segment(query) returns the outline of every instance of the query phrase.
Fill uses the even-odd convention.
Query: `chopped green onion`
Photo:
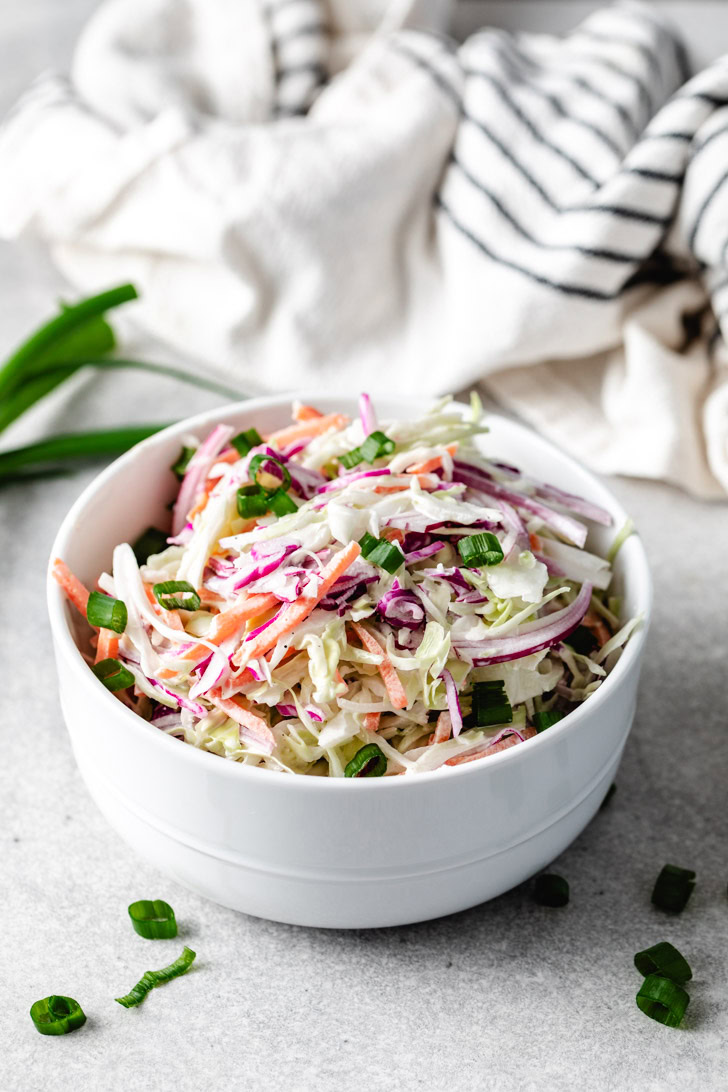
[[[617,790],[617,786],[616,783],[612,783],[609,788],[602,801],[599,808],[600,811],[604,809],[608,806],[611,801]]]
[[[170,469],[176,475],[179,480],[183,480],[190,461],[198,448],[183,446],[175,463],[171,465]]]
[[[394,453],[396,443],[380,431],[375,431],[368,436],[361,445],[338,457],[340,463],[347,469],[352,469],[363,461],[374,463],[377,458]]]
[[[89,431],[83,433],[59,435],[22,447],[0,452],[0,476],[6,477],[29,465],[45,464],[57,460],[66,460],[72,458],[93,458],[98,456],[117,455],[166,427],[166,423],[114,429]]]
[[[260,445],[264,442],[256,429],[253,428],[243,431],[231,439],[230,442],[240,456],[244,456],[248,454],[252,448]]]
[[[513,711],[506,694],[503,679],[474,683],[472,695],[472,711],[476,726],[483,727],[512,722],[513,716]]]
[[[167,581],[153,585],[153,591],[158,603],[166,610],[174,610],[181,609],[195,611],[200,608],[201,600],[194,588],[187,581]]]
[[[137,934],[147,939],[169,939],[177,936],[177,925],[174,912],[171,906],[163,900],[140,900],[128,906],[128,912],[134,929]]]
[[[652,903],[660,908],[671,912],[678,913],[682,911],[687,903],[695,885],[695,871],[683,869],[669,864],[664,866],[655,883],[651,898]]]
[[[107,658],[92,666],[92,671],[108,690],[113,692],[127,688],[133,685],[135,681],[133,674],[118,660],[111,658]]]
[[[362,551],[362,556],[367,560],[379,566],[392,575],[400,568],[404,561],[404,555],[399,547],[385,540],[381,540],[367,532],[359,541]]]
[[[551,907],[561,907],[569,903],[569,886],[567,881],[558,874],[540,874],[536,879],[534,887],[534,899],[539,905]]]
[[[462,538],[458,542],[458,551],[466,567],[472,568],[484,565],[489,566],[496,565],[503,561],[503,552],[498,538],[490,532],[484,532]]]
[[[635,526],[632,519],[629,517],[615,538],[607,553],[606,558],[610,565],[613,563],[619,551],[624,543],[635,531]]]
[[[395,449],[395,442],[380,431],[375,431],[370,434],[360,446],[359,450],[363,460],[371,464],[378,458],[392,454]]]
[[[72,998],[61,995],[52,995],[43,999],[34,1002],[30,1009],[30,1015],[38,1032],[45,1035],[63,1035],[78,1029],[86,1022],[86,1017],[78,1002]]]
[[[147,971],[127,995],[114,999],[120,1004],[126,1008],[134,1007],[140,1003],[153,988],[176,977],[183,975],[189,968],[196,957],[196,953],[185,946],[181,955],[170,965],[158,971]]]
[[[267,499],[270,510],[276,515],[280,517],[297,512],[297,506],[290,496],[283,489],[279,488],[271,493]]]
[[[272,464],[280,471],[281,477],[279,485],[274,488],[279,488],[285,491],[291,486],[291,477],[289,471],[281,461],[269,455],[263,454],[257,454],[250,462],[248,470],[249,479],[263,488],[267,488],[258,480],[258,475],[261,470],[267,464]],[[269,476],[278,482],[278,475],[264,469],[262,473],[267,473]]]
[[[246,520],[267,514],[269,506],[267,493],[262,487],[257,485],[246,485],[239,488],[237,492],[237,510],[239,515]]]
[[[650,974],[644,981],[636,997],[636,1002],[641,1011],[654,1020],[669,1027],[678,1027],[681,1021],[689,1002],[689,997],[686,991],[679,985],[669,979],[656,974]]]
[[[345,767],[345,777],[377,777],[382,776],[386,773],[388,764],[386,756],[377,744],[372,743],[364,746],[359,750]]]
[[[167,533],[150,526],[142,534],[132,546],[138,564],[145,564],[150,556],[154,555],[161,552],[167,548]]]
[[[637,969],[644,977],[655,974],[668,978],[682,985],[692,977],[692,972],[687,962],[681,954],[671,943],[664,941],[634,955],[634,962]]]
[[[564,643],[570,647],[577,653],[585,656],[589,656],[599,647],[599,643],[592,631],[585,626],[579,624],[568,637],[564,638]]]
[[[124,602],[94,590],[89,596],[87,604],[87,619],[90,625],[110,630],[120,634],[124,632],[128,618],[127,608]]]
[[[544,711],[533,713],[532,721],[537,733],[541,733],[552,726],[563,718],[565,714],[557,710]]]

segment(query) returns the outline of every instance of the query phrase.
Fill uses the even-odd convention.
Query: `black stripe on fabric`
[[[693,154],[693,159],[717,138],[728,133],[728,124],[718,128],[710,133],[703,141],[695,146]]]
[[[677,185],[682,183],[684,176],[684,172],[677,173],[665,172],[643,167],[631,166],[629,167],[622,167],[622,172],[639,176],[649,180],[663,182]]]
[[[598,54],[584,54],[584,59],[587,63],[599,66],[614,74],[630,81],[635,87],[642,105],[648,117],[652,116],[654,111],[652,95],[644,81],[634,73],[622,67],[615,62]]]
[[[654,79],[661,76],[659,63],[656,55],[657,43],[652,47],[643,42],[633,38],[626,34],[613,34],[580,27],[575,33],[580,38],[586,38],[592,41],[620,46],[626,46],[632,49],[640,55],[647,65]]]
[[[588,131],[603,143],[608,150],[613,153],[617,159],[621,159],[626,150],[595,124],[592,122],[569,113],[556,95],[531,83],[523,83],[527,88],[549,104],[555,113],[577,126]],[[471,78],[486,78],[487,74],[475,69],[464,69],[465,76]]]
[[[681,38],[672,33],[657,19],[653,17],[652,13],[647,11],[642,8],[630,7],[629,12],[630,18],[641,22],[652,32],[657,34],[660,39],[667,42],[673,51],[681,79],[680,83],[685,83],[691,75],[691,68],[687,50]]]
[[[283,66],[278,69],[278,81],[280,82],[292,76],[298,76],[302,74],[308,74],[315,78],[318,82],[322,82],[326,80],[327,76],[326,70],[322,64],[318,62],[302,62],[304,63]]]
[[[275,43],[277,48],[290,45],[291,42],[308,37],[317,36],[328,37],[330,34],[330,28],[322,21],[317,21],[304,24],[296,28],[280,34],[276,33],[275,38]]]
[[[597,100],[602,106],[606,106],[616,112],[627,130],[631,141],[637,138],[639,130],[636,122],[624,105],[605,95],[604,90],[596,87],[583,77],[563,72],[559,72],[540,63],[518,50],[510,38],[498,37],[495,45],[506,47],[496,51],[498,56],[510,64],[512,68],[519,65],[534,72],[549,76],[565,77],[573,85],[579,88]],[[529,86],[541,91],[537,84],[529,84]]]
[[[562,206],[558,204],[508,148],[488,127],[485,122],[464,112],[459,97],[436,70],[427,61],[398,42],[396,48],[425,71],[459,106],[461,118],[473,125],[489,140],[514,167],[523,178],[541,197],[544,202],[553,210],[560,213],[581,212],[606,212],[624,219],[663,226],[669,224],[671,218],[617,205],[590,205]]]
[[[477,77],[488,82],[500,99],[513,113],[536,141],[551,151],[565,162],[584,179],[595,188],[601,183],[576,160],[559,146],[554,144],[541,132],[536,128],[531,120],[511,98],[501,82],[494,76],[485,72],[480,72]]]
[[[466,227],[455,215],[438,194],[435,199],[436,206],[441,210],[453,226],[489,258],[497,264],[514,271],[539,284],[565,295],[600,301],[610,301],[616,299],[622,292],[621,287],[614,292],[606,292],[582,285],[570,284],[558,281],[540,274],[494,252],[491,247]]]
[[[694,246],[699,229],[706,213],[718,193],[728,180],[728,169],[720,175],[709,192],[704,199],[697,213],[691,230],[688,237],[688,244],[691,250],[694,250]]]
[[[474,187],[487,197],[518,234],[540,249],[551,251],[571,251],[590,257],[623,264],[637,264],[644,259],[644,254],[632,254],[609,249],[584,246],[579,244],[555,243],[540,240],[525,228],[505,206],[497,195],[473,175],[452,152],[450,161]]]

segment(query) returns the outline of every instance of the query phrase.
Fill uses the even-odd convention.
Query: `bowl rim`
[[[254,397],[193,415],[160,430],[114,460],[83,489],[62,521],[52,545],[47,572],[47,606],[57,654],[57,670],[70,665],[81,691],[90,687],[89,698],[95,693],[135,732],[152,745],[173,747],[183,742],[158,731],[113,696],[90,671],[73,636],[69,622],[70,608],[51,572],[54,558],[64,556],[66,545],[72,541],[79,516],[120,470],[136,462],[143,463],[146,453],[166,444],[171,436],[180,436],[253,411],[290,404],[293,400],[312,401],[311,391],[295,391],[279,395]],[[619,555],[620,566],[631,571],[636,584],[639,611],[644,615],[642,624],[634,631],[617,663],[597,691],[555,725],[518,745],[491,756],[487,762],[475,762],[423,772],[411,777],[400,776],[371,779],[353,779],[360,787],[354,791],[406,791],[405,786],[425,785],[437,781],[455,781],[464,777],[487,776],[482,771],[495,770],[504,762],[520,761],[536,747],[549,747],[579,729],[584,719],[595,715],[641,658],[650,623],[653,598],[653,586],[646,553],[639,533],[635,532],[623,543]],[[173,755],[185,761],[206,763],[199,769],[234,777],[269,777],[270,786],[307,791],[350,791],[352,779],[319,776],[291,775],[225,760],[213,753],[184,742]],[[588,497],[608,508],[618,529],[629,517],[607,486],[580,462],[528,426],[501,414],[486,412],[487,419],[503,423],[510,430],[542,445],[556,458],[585,476],[589,486]],[[413,399],[407,406],[416,412],[430,408],[437,399]],[[318,394],[314,400],[340,405],[342,396]]]

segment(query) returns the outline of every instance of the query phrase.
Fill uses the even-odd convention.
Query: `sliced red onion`
[[[264,541],[253,544],[250,551],[250,556],[257,561],[262,561],[277,553],[282,549],[287,549],[291,547],[298,550],[298,545],[284,539],[273,539],[275,540]]]
[[[232,590],[236,592],[252,583],[269,575],[279,569],[285,558],[298,549],[295,545],[279,548],[277,553],[270,555],[241,574],[232,583]]]
[[[301,466],[298,464],[288,463],[287,468],[291,476],[292,486],[303,498],[307,500],[312,498],[328,480],[323,474],[318,471]]]
[[[218,650],[210,656],[208,664],[204,672],[199,673],[198,679],[190,689],[189,693],[190,699],[195,699],[205,694],[223,678],[230,668],[228,656],[224,651]]]
[[[182,729],[181,714],[167,711],[167,713],[159,716],[153,716],[151,722],[153,726],[163,731],[169,732],[169,730]]]
[[[410,564],[421,561],[441,551],[444,547],[448,545],[447,542],[437,541],[405,554],[405,562]]]
[[[460,482],[477,491],[533,513],[546,525],[579,547],[583,547],[587,537],[587,528],[583,524],[569,516],[559,513],[534,499],[523,494],[515,493],[491,481],[480,468],[456,460],[453,476],[454,481]]]
[[[457,737],[460,733],[462,729],[463,723],[461,710],[457,688],[453,676],[449,670],[445,669],[440,673],[445,683],[447,701],[452,727],[452,733],[453,737]]]
[[[606,526],[611,526],[613,522],[612,516],[606,510],[579,496],[567,492],[545,483],[535,483],[537,492],[541,496],[557,502],[569,510],[577,514]]]
[[[298,715],[295,705],[291,704],[278,704],[276,708],[280,715],[287,718],[297,717]]]
[[[422,575],[435,579],[441,579],[446,581],[453,587],[466,592],[472,592],[473,586],[462,575],[461,571],[456,567],[451,568],[435,569],[428,569],[422,570]]]
[[[392,473],[388,467],[376,468],[364,471],[354,471],[348,474],[341,475],[335,479],[326,482],[315,491],[319,494],[321,494],[340,489],[355,481],[371,477],[383,476],[387,476]]]
[[[234,430],[231,426],[218,424],[199,446],[191,458],[182,481],[173,510],[172,526],[173,535],[177,536],[185,525],[188,513],[193,507],[214,460],[233,434]]]
[[[313,705],[305,706],[305,711],[311,720],[321,723],[325,720],[325,713],[317,706]]]
[[[527,530],[517,511],[502,498],[498,503],[503,515],[503,524],[508,533],[502,547],[505,556],[507,557],[511,549],[517,546],[521,549],[527,549],[529,545],[529,538]],[[508,549],[505,548],[508,543]]]
[[[167,545],[187,545],[193,536],[193,524],[188,522],[177,535],[168,537],[167,540]]]
[[[246,642],[250,641],[272,624],[279,616],[284,608],[282,606],[272,617],[253,630],[246,634],[245,639]]]
[[[359,406],[361,422],[365,438],[378,429],[377,419],[370,397],[367,393],[362,393],[359,398]]]
[[[396,580],[391,589],[383,595],[377,604],[377,610],[382,618],[395,629],[403,628],[412,629],[417,629],[423,624],[425,617],[425,610],[419,599],[413,592],[402,589]]]
[[[473,589],[466,593],[461,593],[457,595],[456,602],[468,605],[477,605],[488,602],[488,597],[483,595],[475,589]]]
[[[197,717],[201,718],[207,716],[207,710],[199,703],[191,700],[185,696],[175,693],[167,687],[159,680],[150,677],[149,681],[153,686],[174,700],[179,707],[186,709],[191,712]]]
[[[535,553],[534,555],[537,560],[545,565],[550,575],[562,577],[566,575],[562,567],[555,562],[552,558],[540,553]]]
[[[233,575],[236,571],[235,563],[229,558],[223,558],[212,556],[207,561],[208,566],[216,576],[224,577]]]
[[[485,638],[481,641],[453,642],[457,655],[461,658],[478,666],[482,666],[521,658],[550,647],[564,639],[580,624],[590,605],[592,585],[585,582],[573,603],[563,609],[532,622],[523,624],[515,635]]]
[[[295,442],[282,449],[281,456],[283,460],[287,460],[300,453],[308,445],[309,441],[308,439],[295,441]]]

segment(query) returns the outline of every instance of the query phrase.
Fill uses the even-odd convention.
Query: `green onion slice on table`
[[[651,898],[653,904],[664,910],[675,913],[681,912],[685,907],[695,886],[695,871],[681,868],[667,863],[662,869],[655,883]]]
[[[151,990],[161,984],[186,973],[196,957],[196,953],[192,950],[185,946],[181,955],[170,965],[157,971],[147,971],[128,994],[115,1000],[125,1008],[130,1008],[140,1004]]]
[[[177,936],[177,925],[174,910],[165,900],[140,900],[133,903],[127,909],[134,929],[137,934],[147,939],[169,939]]]
[[[636,996],[636,1002],[641,1011],[654,1020],[667,1026],[678,1027],[689,1003],[689,995],[681,986],[669,979],[656,974],[650,974],[645,979]]]
[[[539,875],[536,879],[534,887],[534,899],[539,905],[551,907],[561,907],[569,903],[569,886],[567,881],[559,875],[546,873]]]
[[[87,607],[87,619],[90,624],[95,627],[108,629],[120,634],[124,632],[128,618],[127,609],[124,602],[96,591],[92,591],[89,596]]]
[[[80,1028],[86,1021],[86,1017],[80,1005],[72,998],[61,995],[52,995],[32,1003],[30,1015],[37,1030],[43,1035],[63,1035]]]
[[[682,955],[671,943],[664,941],[635,954],[634,961],[637,970],[645,977],[653,974],[668,978],[681,985],[692,978],[692,972],[690,966]]]

